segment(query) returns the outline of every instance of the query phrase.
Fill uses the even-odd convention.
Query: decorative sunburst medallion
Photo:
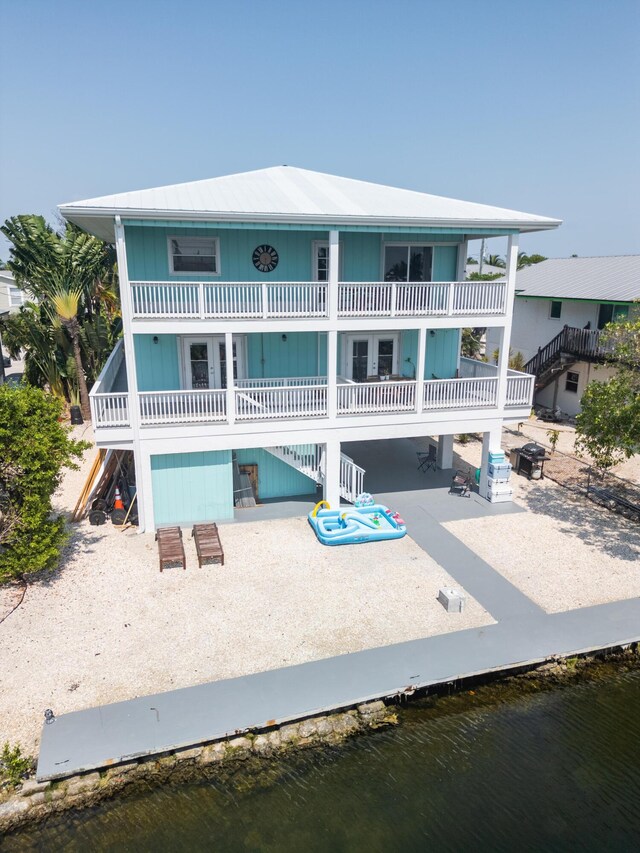
[[[267,273],[272,272],[277,266],[279,259],[277,251],[271,245],[259,245],[254,251],[252,257],[253,264],[260,272]]]

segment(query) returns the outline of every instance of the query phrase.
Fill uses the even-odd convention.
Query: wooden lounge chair
[[[186,570],[186,560],[184,548],[182,540],[182,532],[180,527],[158,528],[155,538],[158,544],[160,572],[164,570],[165,565],[182,565],[183,570]]]
[[[224,567],[224,554],[216,523],[195,524],[192,529],[192,535],[195,541],[199,565],[201,568],[205,562],[218,563]]]

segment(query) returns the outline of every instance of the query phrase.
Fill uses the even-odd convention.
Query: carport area
[[[389,506],[406,518],[412,508],[419,506],[439,523],[469,518],[478,518],[524,511],[514,503],[493,504],[479,496],[475,485],[469,496],[462,497],[457,494],[449,494],[449,488],[456,469],[476,472],[453,451],[454,468],[419,470],[418,453],[427,452],[429,444],[437,445],[437,438],[421,437],[414,438],[387,439],[346,443],[341,447],[355,462],[366,470],[365,488],[381,503]],[[411,528],[409,533],[414,537],[415,531]]]

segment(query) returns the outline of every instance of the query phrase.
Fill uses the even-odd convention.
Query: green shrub
[[[55,566],[66,537],[65,525],[63,517],[53,515],[51,497],[60,483],[64,467],[77,468],[75,461],[90,444],[70,439],[69,430],[58,421],[62,413],[62,402],[38,389],[26,385],[14,386],[3,385],[0,389],[0,583]]]
[[[5,742],[0,757],[0,769],[11,785],[16,786],[28,773],[32,769],[33,761],[31,758],[22,755],[21,748],[17,745],[11,749],[9,742]]]

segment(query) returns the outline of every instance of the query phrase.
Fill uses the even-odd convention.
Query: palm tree
[[[486,261],[487,265],[504,268],[505,266],[505,262],[500,255],[489,255]]]
[[[80,398],[80,404],[82,415],[85,420],[90,420],[91,414],[88,392],[80,348],[80,324],[78,318],[78,314],[81,302],[82,292],[80,287],[75,288],[66,283],[61,285],[51,295],[51,302],[60,321],[71,339],[75,364],[76,380]]]
[[[9,218],[0,229],[11,242],[9,267],[22,288],[36,300],[1,322],[13,351],[25,350],[25,373],[27,381],[50,389],[70,401],[79,392],[83,417],[90,418],[87,389],[97,377],[121,332],[116,258],[114,248],[67,222],[64,232],[58,233],[40,216],[22,215]],[[32,334],[35,325],[39,334]]]

